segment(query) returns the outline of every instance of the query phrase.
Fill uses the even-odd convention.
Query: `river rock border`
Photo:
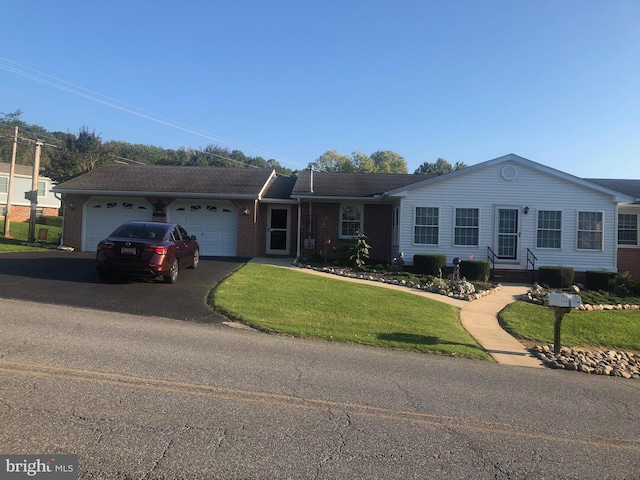
[[[630,379],[640,379],[640,355],[629,352],[622,352],[610,350],[604,351],[590,351],[561,347],[559,354],[554,354],[553,344],[533,347],[530,351],[548,367],[599,375],[620,377]]]
[[[409,289],[418,290],[434,293],[465,301],[473,301],[488,295],[501,289],[500,283],[489,289],[476,291],[474,285],[466,280],[456,281],[452,281],[436,278],[431,282],[420,284],[411,281],[399,280],[392,275],[373,272],[357,272],[350,268],[325,266],[319,267],[308,264],[300,263],[293,263],[300,268],[311,269],[320,272],[350,278],[394,285],[405,287]]]

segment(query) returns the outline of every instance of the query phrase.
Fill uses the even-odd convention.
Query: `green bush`
[[[558,266],[541,266],[538,270],[539,283],[546,285],[552,288],[567,288],[573,283],[574,277],[574,271],[572,267]]]
[[[587,288],[591,290],[598,291],[600,290],[608,292],[613,292],[616,286],[616,280],[617,274],[613,272],[601,271],[586,271],[586,278]]]
[[[474,260],[462,260],[460,264],[460,275],[470,281],[481,281],[486,282],[490,275],[490,264],[488,261]]]
[[[37,224],[45,225],[49,226],[53,226],[57,227],[62,228],[63,221],[63,217],[59,216],[41,216],[37,218]]]
[[[446,256],[439,254],[416,254],[413,259],[414,271],[417,274],[423,274],[435,276],[439,276],[446,263]]]

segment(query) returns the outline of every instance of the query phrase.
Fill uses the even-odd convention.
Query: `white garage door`
[[[180,224],[185,228],[190,235],[196,235],[201,255],[214,256],[237,256],[237,210],[229,201],[201,200],[176,200],[167,208],[167,221]]]
[[[84,228],[82,246],[82,251],[95,251],[98,243],[109,235],[120,225],[128,221],[137,220],[152,221],[153,208],[146,200],[137,198],[107,198],[93,197],[84,205]]]

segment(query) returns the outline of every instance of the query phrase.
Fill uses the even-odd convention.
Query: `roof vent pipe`
[[[314,183],[313,185],[314,177],[314,169],[313,165],[311,165],[310,170],[310,193],[313,193],[314,191]]]

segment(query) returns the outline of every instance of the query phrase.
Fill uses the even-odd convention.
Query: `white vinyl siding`
[[[601,212],[579,211],[578,216],[577,241],[577,248],[580,250],[602,250],[603,246],[603,213]]]
[[[439,242],[439,209],[434,207],[416,207],[415,212],[414,239],[414,244],[429,245],[437,245]]]
[[[413,261],[414,254],[445,254],[449,267],[453,258],[486,260],[489,246],[496,252],[497,222],[496,207],[519,209],[519,230],[517,259],[502,262],[512,268],[526,269],[526,249],[531,250],[537,257],[536,268],[541,265],[570,265],[577,271],[597,269],[617,271],[617,223],[609,219],[617,219],[618,213],[639,213],[630,207],[619,211],[610,194],[592,189],[574,180],[516,163],[517,175],[504,179],[502,175],[502,163],[466,173],[463,169],[455,175],[447,175],[435,182],[404,192],[398,192],[397,199],[401,201],[398,251],[403,251],[408,264]],[[604,220],[602,234],[603,250],[583,250],[577,248],[578,211],[602,212]],[[422,245],[414,243],[415,208],[422,206],[439,207],[439,245]],[[478,208],[478,245],[459,245],[455,243],[456,221],[456,208]],[[561,216],[560,248],[544,248],[538,246],[538,215],[539,211],[559,211]]]
[[[538,211],[537,230],[537,239],[536,248],[561,249],[562,225],[562,211],[544,210]]]

